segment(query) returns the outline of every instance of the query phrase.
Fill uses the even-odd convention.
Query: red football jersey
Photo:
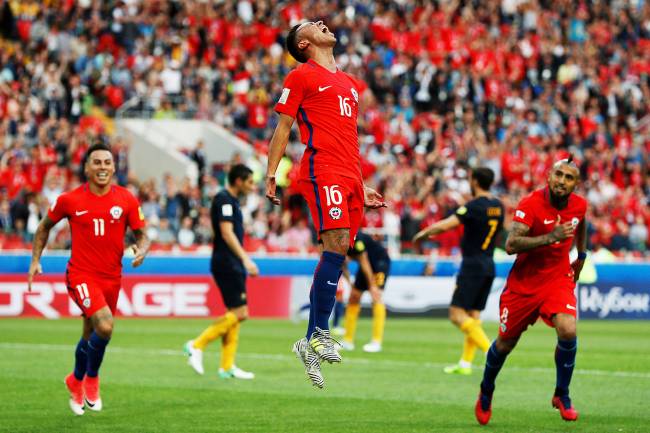
[[[275,109],[278,113],[285,114],[297,119],[300,131],[301,140],[307,147],[302,157],[300,177],[306,179],[335,172],[340,175],[361,179],[360,160],[357,126],[359,96],[364,89],[364,84],[345,72],[338,70],[333,73],[312,60],[291,71],[286,77],[283,90]]]
[[[507,284],[508,289],[518,293],[533,294],[550,284],[555,285],[563,284],[568,281],[572,282],[573,272],[570,266],[569,253],[574,241],[574,236],[567,239],[519,253],[508,277]],[[531,228],[527,236],[533,237],[543,235],[551,232],[555,226],[559,214],[561,224],[570,220],[575,228],[584,220],[588,202],[582,197],[572,193],[569,198],[568,205],[560,211],[550,204],[548,188],[544,188],[533,192],[521,200],[516,209],[513,221],[522,223]]]
[[[72,235],[72,246],[71,256],[68,266],[73,271],[91,273],[100,277],[109,278],[121,278],[122,261],[124,250],[124,239],[127,226],[134,230],[143,228],[145,224],[143,215],[137,199],[125,188],[118,186],[112,186],[109,192],[102,196],[97,196],[90,191],[87,183],[59,196],[48,212],[48,217],[55,223],[64,218],[68,218]]]

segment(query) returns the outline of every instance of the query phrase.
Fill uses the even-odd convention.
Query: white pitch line
[[[344,362],[352,364],[377,365],[390,367],[425,368],[439,369],[449,364],[427,362],[420,363],[416,362],[362,358],[346,358]],[[66,345],[27,343],[0,343],[0,349],[15,350],[73,351],[76,346]],[[181,349],[177,350],[165,349],[137,349],[109,346],[108,350],[113,353],[121,353],[135,355],[166,356],[184,356]],[[589,376],[603,376],[650,379],[650,373],[640,372],[581,369],[576,369],[574,374]],[[296,358],[290,355],[253,353],[238,353],[237,357],[244,358],[286,362]],[[542,373],[555,373],[555,369],[539,367],[507,367],[507,370]]]

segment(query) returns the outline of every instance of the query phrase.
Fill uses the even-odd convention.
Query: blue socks
[[[82,338],[79,341],[76,348],[75,353],[75,364],[73,373],[75,378],[78,380],[83,380],[85,374],[87,369],[87,361],[88,341]]]
[[[307,332],[306,338],[309,340],[314,330],[315,324],[315,316],[316,316],[314,308],[315,303],[314,296],[314,285],[312,281],[312,285],[309,294],[309,298],[310,302],[309,307],[309,316]]]
[[[315,327],[325,330],[329,330],[329,320],[335,301],[339,278],[342,272],[341,268],[345,259],[344,255],[324,250],[319,263],[315,270],[312,290],[310,295],[311,305],[309,326],[307,331],[306,338],[310,339]],[[311,319],[312,315],[314,316],[313,324]]]
[[[487,353],[483,379],[481,383],[481,392],[491,397],[495,387],[495,380],[506,359],[508,354],[499,352],[496,347],[496,340],[490,347]]]
[[[555,353],[556,373],[556,385],[555,396],[568,396],[569,392],[569,387],[574,368],[577,349],[577,338],[569,340],[562,340],[558,338],[558,342]]]
[[[335,303],[332,323],[333,327],[338,327],[343,316],[345,312],[345,306],[343,302],[337,301]]]
[[[110,340],[104,339],[98,335],[93,331],[87,344],[87,367],[86,374],[90,377],[96,377],[104,356],[105,349]]]
[[[555,396],[564,397],[568,397],[570,383],[575,364],[575,360],[577,349],[577,338],[569,340],[564,340],[558,339],[558,342],[555,353],[556,373],[557,371]],[[500,353],[496,348],[496,343],[493,343],[490,348],[487,354],[483,379],[481,383],[481,391],[486,395],[491,396],[495,387],[495,380],[508,354]]]

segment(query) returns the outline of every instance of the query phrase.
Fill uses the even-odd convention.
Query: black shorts
[[[390,265],[388,264],[380,264],[373,272],[376,286],[380,289],[383,290],[386,284],[387,279],[389,275]],[[360,291],[364,291],[368,290],[368,284],[367,280],[360,267],[356,274],[355,278],[354,287]]]
[[[236,308],[247,304],[246,285],[246,275],[242,273],[217,273],[212,271],[213,276],[218,287],[222,295],[223,301],[225,305],[228,309]]]
[[[492,285],[494,279],[494,275],[473,275],[459,274],[456,281],[456,287],[451,300],[451,305],[462,308],[466,310],[475,310],[482,311],[485,307]]]

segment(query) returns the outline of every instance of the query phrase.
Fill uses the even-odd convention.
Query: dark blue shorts
[[[390,263],[380,263],[373,271],[376,286],[380,289],[383,290],[386,284],[387,279],[389,275],[390,267]],[[360,267],[356,274],[355,278],[354,287],[360,291],[365,291],[369,289],[367,280]]]
[[[246,274],[240,273],[217,273],[212,271],[213,276],[222,296],[225,306],[229,309],[236,308],[247,304],[246,285]]]
[[[457,278],[455,291],[452,296],[451,305],[459,307],[468,310],[475,310],[482,311],[485,307],[492,285],[494,279],[494,275],[468,275],[460,273]]]

